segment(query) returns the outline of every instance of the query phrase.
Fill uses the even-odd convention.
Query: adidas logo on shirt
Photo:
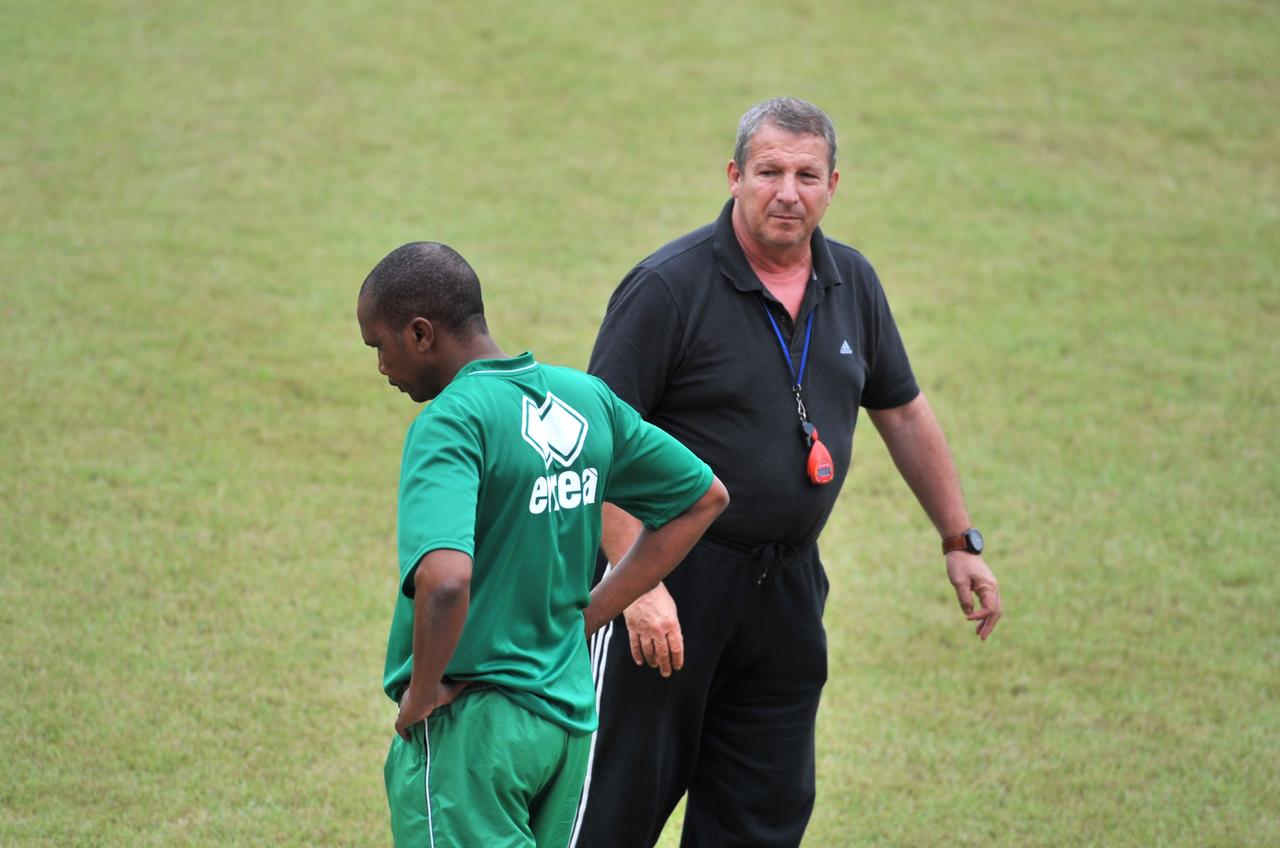
[[[853,352],[847,340],[844,340],[840,348],[839,353],[842,355],[851,355]]]

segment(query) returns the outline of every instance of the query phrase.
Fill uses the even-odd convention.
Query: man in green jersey
[[[678,563],[728,502],[726,491],[707,466],[671,437],[645,422],[596,378],[574,370],[538,364],[529,353],[507,358],[487,332],[478,278],[467,262],[447,245],[420,242],[403,245],[382,260],[362,284],[356,312],[363,340],[378,351],[379,371],[416,402],[432,401],[409,426],[402,459],[398,512],[399,585],[388,643],[383,689],[400,707],[384,772],[396,845],[465,846],[562,846],[567,844],[585,772],[596,716],[586,637],[655,585]],[[645,529],[633,548],[594,589],[590,588],[601,529],[601,507],[606,498],[642,520]]]

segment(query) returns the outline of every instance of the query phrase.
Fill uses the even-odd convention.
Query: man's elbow
[[[727,507],[730,501],[729,493],[719,478],[714,476],[709,488],[700,501],[700,505],[710,516],[710,521],[720,515]]]
[[[415,592],[420,596],[430,596],[443,601],[468,595],[472,573],[471,558],[459,552],[450,552],[449,556],[438,557],[428,554],[420,564],[414,577]]]

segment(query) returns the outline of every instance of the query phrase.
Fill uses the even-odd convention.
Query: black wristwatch
[[[984,540],[980,531],[971,527],[959,535],[943,539],[942,544],[942,550],[944,554],[962,550],[972,554],[981,554],[984,549]]]

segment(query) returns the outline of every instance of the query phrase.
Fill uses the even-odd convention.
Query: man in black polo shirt
[[[804,101],[782,98],[758,104],[743,116],[727,174],[732,196],[717,221],[661,248],[630,272],[612,296],[588,367],[651,422],[671,433],[711,466],[731,493],[732,503],[674,573],[592,640],[601,719],[572,844],[586,848],[653,845],[678,799],[688,791],[682,846],[796,846],[800,841],[814,801],[814,721],[828,666],[821,616],[829,585],[815,544],[847,473],[859,407],[866,408],[899,469],[943,538],[947,573],[965,615],[985,641],[1002,613],[996,580],[981,557],[982,536],[972,528],[945,438],[916,382],[876,273],[857,250],[825,238],[818,225],[837,187],[835,131],[824,112]],[[618,561],[640,530],[636,519],[606,505],[603,550],[610,562]]]

